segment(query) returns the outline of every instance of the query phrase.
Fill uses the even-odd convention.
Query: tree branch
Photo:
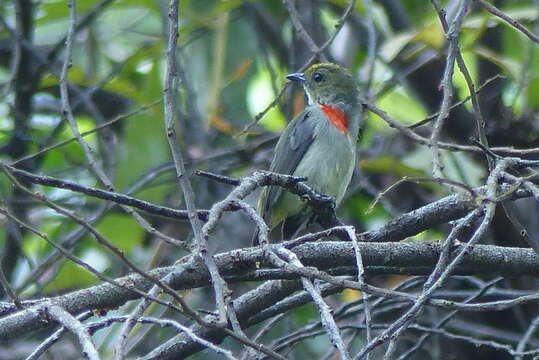
[[[7,340],[53,324],[44,320],[38,310],[46,304],[56,304],[73,314],[92,309],[114,308],[140,296],[131,291],[105,283],[41,301],[21,311],[9,306],[0,320],[0,339]],[[429,274],[441,251],[439,243],[422,242],[420,243],[359,243],[366,274],[386,273],[385,269],[402,274],[424,275]],[[477,245],[464,256],[462,262],[456,269],[455,274],[465,275],[476,274],[499,274],[513,277],[525,275],[539,276],[539,259],[532,249],[508,248],[486,245]],[[284,271],[273,272],[268,269],[256,267],[266,258],[261,247],[235,250],[214,256],[220,273],[229,282],[275,279],[293,279],[300,278],[296,273]],[[351,242],[322,242],[305,244],[292,249],[304,265],[327,271],[340,269],[352,276],[357,271],[355,252]],[[209,274],[202,261],[186,262],[190,271],[185,271],[170,282],[172,288],[181,289],[209,286]],[[146,292],[154,283],[138,275],[134,274],[115,280],[120,284]],[[484,304],[480,307],[458,306],[467,310],[501,310],[505,306],[503,302]],[[163,267],[150,271],[148,275],[159,279],[172,271],[174,267]],[[454,308],[456,303],[431,300],[430,305]],[[249,315],[253,316],[267,306],[261,302]],[[539,295],[523,297],[525,302],[539,299]],[[454,250],[458,252],[464,245],[459,245]],[[7,311],[13,313],[6,315]],[[276,302],[273,298],[272,305]]]

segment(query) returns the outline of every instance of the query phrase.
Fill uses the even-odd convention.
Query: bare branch
[[[525,35],[531,40],[539,45],[539,37],[531,32],[525,27],[517,21],[513,19],[493,5],[484,0],[474,0],[477,2],[493,15],[496,16],[505,21],[512,26]]]
[[[61,324],[78,338],[83,350],[82,351],[85,357],[86,357],[90,360],[99,360],[100,358],[95,346],[92,341],[89,333],[82,323],[68,312],[56,305],[50,305],[45,308],[48,315],[54,320]]]

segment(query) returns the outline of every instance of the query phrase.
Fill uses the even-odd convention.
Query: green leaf
[[[534,109],[538,109],[539,107],[539,77],[535,77],[534,79],[530,81],[527,91],[528,101],[528,105]]]
[[[494,27],[500,24],[511,26],[501,19],[485,12],[474,16],[467,16],[463,23],[463,28],[479,29],[484,26],[485,18],[488,18],[488,27]],[[539,17],[539,8],[536,6],[527,6],[529,7],[524,7],[509,9],[501,9],[504,13],[513,19],[520,22],[531,22],[536,21]]]
[[[427,114],[425,110],[415,97],[408,95],[404,88],[399,86],[394,91],[387,93],[379,99],[377,105],[391,116],[404,124],[412,124],[425,118]],[[377,117],[373,117],[373,124],[377,130],[387,129],[387,124],[381,119]]]
[[[483,57],[497,65],[503,69],[505,73],[514,79],[518,79],[521,69],[520,62],[511,59],[507,57],[494,52],[487,48],[479,46],[475,48],[475,51],[478,55]]]
[[[361,160],[360,165],[363,170],[373,173],[392,174],[401,177],[405,176],[412,177],[417,177],[425,175],[424,171],[408,166],[398,159],[392,156],[386,155],[387,156],[382,156],[373,160]]]
[[[53,281],[47,284],[44,289],[45,292],[56,292],[73,288],[81,288],[93,285],[99,282],[99,279],[87,270],[70,261],[66,261],[56,275]]]
[[[247,92],[247,106],[251,115],[252,119],[269,105],[274,99],[276,95],[271,84],[271,75],[266,69],[259,68],[256,74],[251,79]],[[277,132],[282,130],[286,126],[286,122],[284,116],[279,110],[277,106],[275,106],[260,120],[259,124],[269,130]]]
[[[130,252],[133,248],[142,242],[144,235],[144,231],[141,227],[130,215],[118,213],[119,214],[108,214],[97,226],[97,230],[108,240],[117,247],[126,252]]]

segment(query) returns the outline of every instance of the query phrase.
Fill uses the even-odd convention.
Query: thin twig
[[[430,140],[420,135],[390,116],[384,111],[365,99],[361,101],[365,107],[386,122],[389,126],[398,130],[405,136],[418,143],[423,145],[430,146]],[[539,154],[539,148],[523,149],[517,149],[509,147],[494,147],[489,149],[499,155],[518,156],[534,155]],[[438,148],[454,151],[481,152],[482,150],[474,146],[456,144],[438,141]]]
[[[485,284],[474,294],[464,301],[465,303],[469,303],[480,298],[480,297],[486,293],[503,278],[499,277],[492,280]],[[420,349],[423,344],[428,338],[432,333],[424,333],[414,345],[400,356],[399,356],[398,360],[405,360],[417,350]],[[451,312],[438,321],[434,327],[434,329],[440,329],[455,316],[459,313],[457,310]],[[520,352],[521,350],[516,349]]]
[[[194,236],[195,246],[194,253],[202,258],[210,273],[215,294],[217,306],[219,313],[219,319],[221,323],[227,323],[227,311],[233,311],[233,309],[227,309],[225,297],[228,292],[226,284],[220,275],[218,271],[212,256],[208,253],[207,241],[202,232],[202,224],[198,217],[195,202],[195,195],[186,172],[181,148],[175,133],[176,106],[178,95],[178,87],[177,56],[176,52],[178,36],[179,20],[179,0],[171,0],[169,6],[168,17],[167,66],[164,93],[164,106],[165,122],[167,138],[172,155],[176,171],[177,180],[183,194],[191,226]]]
[[[218,354],[223,355],[228,359],[237,360],[237,358],[228,350],[222,348],[198,336],[188,327],[181,324],[177,321],[166,319],[161,319],[150,317],[140,317],[135,319],[136,322],[144,324],[151,324],[163,327],[172,327],[181,332],[185,333],[189,338],[207,348]],[[100,329],[107,327],[116,322],[126,322],[130,320],[130,318],[126,316],[115,317],[112,317],[88,324],[88,327],[93,333]]]
[[[449,112],[453,94],[453,89],[452,80],[454,69],[454,65],[458,50],[459,32],[468,8],[468,0],[462,0],[448,30],[446,35],[448,43],[446,62],[444,73],[440,86],[442,88],[443,94],[438,117],[434,123],[429,145],[432,149],[433,161],[433,166],[432,173],[435,178],[444,178],[444,167],[442,164],[439,141],[442,128],[446,120],[449,116]]]
[[[528,37],[529,39],[538,44],[539,44],[539,37],[531,32],[524,26],[517,21],[513,19],[508,15],[503,12],[493,5],[484,0],[474,0],[483,6],[487,11],[505,21]]]
[[[433,114],[428,116],[422,120],[413,124],[408,126],[408,128],[413,129],[424,125],[434,120],[439,115],[439,111]],[[485,81],[482,85],[477,88],[474,93],[477,95],[487,86],[494,81],[500,79],[504,79],[506,78],[498,73]],[[473,97],[470,95],[458,102],[451,105],[450,110],[452,110],[464,104]]]
[[[516,348],[517,353],[518,352],[524,352],[528,343],[539,326],[539,316],[536,316],[531,322],[529,326],[519,342]],[[518,360],[522,360],[521,356],[515,359]]]
[[[302,277],[301,281],[305,290],[310,294],[320,313],[321,321],[328,334],[329,337],[334,346],[338,349],[341,359],[348,360],[351,358],[345,346],[334,318],[331,313],[331,309],[323,299],[319,291],[308,278]],[[303,265],[294,253],[282,247],[274,249],[275,253],[284,258],[289,263],[301,268],[303,267]],[[276,260],[278,256],[276,256],[271,259]]]
[[[373,16],[374,6],[371,0],[364,0],[364,5],[366,14],[367,36],[368,34],[367,45],[367,58],[364,65],[366,69],[367,80],[364,87],[365,96],[369,99],[371,99],[370,95],[370,91],[371,85],[373,81],[373,77],[375,73],[376,53],[377,46],[376,39],[376,30],[374,24]]]
[[[51,305],[44,308],[49,316],[74,334],[78,339],[82,347],[82,354],[90,360],[99,360],[100,358],[96,348],[92,341],[91,337],[85,326],[76,318],[59,306],[55,305]]]
[[[487,180],[487,199],[489,199],[484,206],[485,214],[480,225],[475,231],[470,239],[458,253],[440,275],[435,278],[433,273],[427,282],[426,287],[412,307],[402,316],[387,329],[379,335],[372,341],[362,348],[355,358],[358,359],[386,341],[400,335],[423,307],[431,294],[440,287],[455,268],[460,263],[467,252],[478,242],[488,229],[493,218],[496,206],[496,202],[490,202],[496,198],[497,184],[499,178],[507,166],[506,161],[499,161]],[[478,209],[471,213],[467,217],[468,221],[461,221],[454,229],[448,237],[446,242],[452,242],[460,231],[480,210]]]
[[[296,31],[304,41],[311,51],[320,55],[323,61],[327,61],[327,58],[321,52],[320,54],[320,49],[306,30],[302,23],[300,19],[300,15],[297,10],[295,6],[291,0],[283,0],[286,7],[290,16],[292,23]]]
[[[494,214],[495,203],[490,203],[487,207],[487,212],[484,217],[482,222],[471,238],[458,253],[440,276],[426,289],[421,294],[409,310],[388,328],[361,349],[354,359],[360,359],[369,352],[386,341],[399,335],[410,323],[428,300],[431,294],[440,287],[455,268],[461,261],[464,256],[475,243],[483,236],[487,229]],[[461,221],[458,226],[454,228],[453,235],[448,236],[447,243],[450,243],[455,239],[451,236],[455,236],[463,227],[467,225],[467,221]],[[473,218],[480,210],[476,210],[467,217],[469,219]]]
[[[174,298],[182,306],[182,310],[175,306],[171,307],[184,313],[193,318],[198,318],[197,314],[189,308],[180,295],[168,286],[159,280],[154,278],[146,272],[135,265],[132,261],[128,259],[122,251],[113,245],[106,239],[92,226],[69,211],[57,205],[39,192],[32,192],[17,181],[0,162],[1,168],[10,179],[12,183],[28,195],[37,199],[48,205],[54,211],[73,220],[77,223],[82,226],[102,245],[106,247],[130,268],[137,273],[154,284],[159,286],[162,290]],[[42,238],[62,252],[62,254],[91,272],[102,280],[111,281],[95,270],[60,246],[51,241],[47,236],[34,229],[13,217],[12,218],[29,230]],[[163,305],[170,306],[161,301],[157,302]],[[149,297],[154,301],[158,299]],[[137,289],[132,290],[139,293]],[[148,297],[145,293],[144,297]],[[8,214],[6,210],[5,214]]]
[[[347,227],[347,232],[353,244],[356,261],[356,265],[358,270],[357,279],[359,283],[365,284],[365,270],[360,249],[360,248],[354,227]],[[368,343],[372,340],[371,325],[372,322],[371,317],[371,312],[368,294],[362,291],[363,307],[365,317],[366,335],[365,341]],[[366,354],[366,360],[370,360],[370,354]]]
[[[158,205],[127,195],[121,193],[108,191],[81,185],[68,181],[62,180],[47,176],[37,175],[3,164],[3,166],[16,177],[31,183],[63,189],[85,194],[89,196],[113,202],[117,204],[133,207],[147,212],[153,214],[179,220],[188,220],[188,213],[184,210],[180,210]],[[185,242],[167,236],[164,240],[173,245],[185,247]],[[207,211],[203,210],[199,210],[196,215],[203,220],[207,220]]]
[[[147,104],[143,105],[136,109],[126,114],[120,115],[90,130],[80,133],[81,137],[85,137],[89,135],[99,131],[112,125],[124,119],[126,119],[141,112],[145,111],[158,104],[163,100],[161,98]],[[70,138],[45,147],[34,153],[24,156],[13,161],[9,164],[12,166],[16,165],[27,160],[32,159],[45,153],[51,150],[56,149],[77,140],[77,136],[74,136]]]
[[[478,196],[474,189],[463,183],[456,181],[448,179],[440,178],[416,177],[412,177],[404,176],[389,186],[378,194],[365,213],[370,213],[382,198],[389,192],[393,190],[397,187],[404,182],[413,182],[417,183],[424,182],[435,182],[441,184],[446,184],[464,189],[466,191],[470,194],[471,198],[474,199]]]
[[[60,339],[63,334],[67,331],[66,327],[62,326],[57,330],[38,346],[33,350],[31,354],[27,356],[25,360],[38,360],[43,354],[45,352]],[[76,318],[79,322],[86,320],[94,314],[90,311],[88,311],[78,315]]]
[[[67,36],[65,56],[60,77],[60,90],[62,109],[62,114],[67,121],[72,131],[83,151],[87,161],[92,170],[107,190],[114,191],[114,187],[107,175],[98,163],[90,146],[84,139],[81,134],[77,123],[75,120],[72,108],[70,103],[68,89],[68,71],[71,66],[71,60],[74,37],[77,21],[76,0],[69,0],[68,6],[70,7],[70,23]],[[171,241],[170,236],[164,234],[156,229],[139,214],[131,208],[121,205],[122,209],[132,216],[137,223],[147,232],[161,239]]]
[[[478,137],[481,144],[488,148],[489,146],[485,131],[485,122],[482,115],[474,84],[470,72],[469,72],[461,53],[459,45],[457,41],[455,47],[456,61],[458,66],[465,79],[469,91],[473,109],[475,114],[476,124]],[[446,19],[445,12],[441,9],[436,1],[431,1],[437,12],[444,31],[447,35],[449,32],[449,26]],[[494,161],[487,156],[487,161],[491,170],[494,165]]]

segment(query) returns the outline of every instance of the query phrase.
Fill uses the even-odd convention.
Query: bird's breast
[[[307,151],[303,160],[293,174],[297,176],[306,176],[308,179],[307,183],[316,190],[330,196],[335,197],[338,204],[342,198],[352,175],[355,164],[355,148],[349,138],[350,136],[343,133],[330,124],[319,124],[313,143]]]
[[[336,128],[340,132],[345,135],[348,135],[348,117],[346,113],[338,107],[325,104],[320,104],[320,108],[327,118],[330,124]]]

